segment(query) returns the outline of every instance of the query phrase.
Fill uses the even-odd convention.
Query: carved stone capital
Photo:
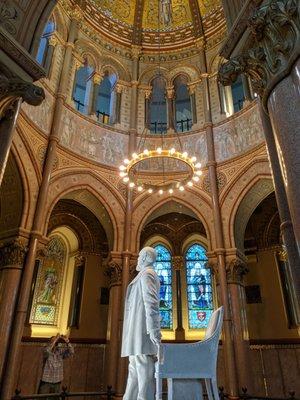
[[[107,264],[105,275],[109,277],[110,283],[110,287],[115,286],[121,285],[122,283],[122,265],[120,261],[118,259],[118,261],[111,259]]]
[[[97,72],[93,75],[93,83],[99,85],[100,85],[103,79],[104,75],[104,74],[102,71],[101,73]]]
[[[175,94],[174,86],[169,86],[171,87],[167,87],[166,90],[167,98],[169,99],[173,99]]]
[[[0,268],[2,268],[6,266],[15,265],[22,265],[24,262],[25,256],[27,252],[27,248],[26,244],[23,240],[19,239],[17,239],[1,244],[0,247]]]
[[[243,278],[249,271],[246,264],[245,260],[244,260],[240,258],[233,258],[226,263],[226,268],[227,282],[230,283],[237,283],[241,284],[243,282]]]
[[[175,270],[183,270],[184,266],[184,258],[181,256],[173,256],[172,259],[172,264]]]
[[[16,77],[8,77],[0,72],[0,112],[4,111],[2,104],[4,102],[9,98],[13,101],[18,98],[23,98],[21,99],[31,105],[37,106],[44,100],[45,96],[44,90],[40,87]]]
[[[132,57],[135,58],[139,58],[140,54],[141,56],[142,47],[138,45],[132,45],[131,49]]]
[[[149,89],[144,88],[146,89],[143,89],[143,94],[144,92],[145,99],[150,99],[152,92],[152,88],[147,88]]]
[[[294,63],[300,55],[300,3],[296,0],[272,0],[264,5],[255,9],[248,21],[248,27],[249,37],[240,53],[221,66],[219,72],[219,81],[224,85],[231,85],[237,78],[240,74],[247,74],[251,79],[253,88],[263,99],[265,104],[271,91],[278,82],[290,73]]]

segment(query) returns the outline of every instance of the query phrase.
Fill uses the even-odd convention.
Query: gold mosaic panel
[[[220,0],[198,0],[199,4],[199,9],[200,7],[201,14],[203,17],[208,14],[215,10],[216,8],[220,6],[221,3]]]
[[[158,22],[159,4],[159,0],[145,0],[145,3],[143,17],[143,29],[148,30],[155,30],[159,29],[166,30],[171,30],[176,29],[191,23],[192,19],[191,13],[188,0],[170,0],[172,13],[171,11],[172,18],[171,23],[165,24],[162,17],[160,23]],[[165,4],[167,1],[165,0]]]

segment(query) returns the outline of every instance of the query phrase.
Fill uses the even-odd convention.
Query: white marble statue
[[[154,367],[161,339],[160,324],[159,299],[160,283],[158,276],[155,271],[153,265],[156,260],[156,251],[150,247],[145,247],[140,251],[136,269],[139,272],[135,279],[129,284],[126,295],[125,302],[123,332],[121,357],[125,357],[129,356],[129,370],[126,390],[123,400],[154,400],[155,385],[154,374]]]

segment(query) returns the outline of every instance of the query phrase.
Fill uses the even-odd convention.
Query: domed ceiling
[[[220,24],[224,24],[223,11],[221,5],[221,0],[87,0],[86,17],[93,26],[106,35],[125,45],[134,44],[141,45],[145,48],[157,49],[158,41],[162,47],[176,48],[183,47],[193,43],[194,39],[203,36],[203,34],[210,35],[218,31]],[[161,32],[159,42],[157,31]]]

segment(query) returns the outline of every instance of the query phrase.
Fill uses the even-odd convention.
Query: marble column
[[[300,119],[300,103],[299,99],[300,93],[300,57],[295,64],[289,76],[284,79],[275,86],[270,94],[268,101],[268,109],[272,125],[284,183],[292,221],[298,249],[300,253],[300,209],[299,205],[300,191],[300,137],[299,133]]]
[[[277,151],[274,135],[270,119],[263,108],[261,102],[259,102],[259,106],[260,114],[264,130],[265,139],[267,144],[269,158],[271,166],[276,197],[280,218],[281,224],[280,228],[285,248],[286,249],[288,262],[285,263],[286,269],[286,279],[290,288],[289,293],[294,310],[293,311],[293,317],[295,325],[300,326],[300,257],[297,246],[287,199],[285,187]]]
[[[45,205],[47,201],[50,180],[56,158],[57,143],[59,142],[60,129],[68,85],[69,72],[72,64],[72,53],[75,41],[78,31],[78,22],[81,17],[81,10],[77,8],[74,11],[70,26],[68,41],[66,44],[66,49],[55,106],[44,166],[43,173],[36,206],[31,235],[29,241],[28,249],[20,286],[20,290],[16,308],[7,360],[6,370],[4,375],[1,396],[1,400],[10,400],[15,387],[15,373],[17,366],[19,353],[24,325],[26,318],[30,295],[35,262],[38,245],[42,237],[41,229],[44,222]]]
[[[300,193],[299,179],[300,175],[300,159],[299,154],[300,138],[299,134],[300,112],[299,92],[300,88],[300,18],[299,9],[295,2],[287,0],[273,0],[266,4],[262,4],[251,12],[248,21],[248,28],[242,43],[236,42],[235,47],[230,43],[236,33],[234,30],[227,40],[221,52],[222,56],[231,60],[221,66],[219,72],[219,79],[225,85],[231,85],[242,74],[246,74],[250,77],[253,89],[261,98],[265,109],[269,114],[272,125],[279,160],[287,197],[288,204],[298,249],[300,252],[300,209],[298,205]]]
[[[26,244],[26,240],[21,238],[16,238],[3,244],[0,248],[0,381],[2,376],[11,329],[13,318],[21,277],[25,257],[27,249]]]
[[[93,76],[92,81],[93,79],[93,88],[91,96],[90,111],[90,115],[91,115],[97,119],[97,103],[100,85],[103,78],[103,74],[100,74],[96,72]]]
[[[167,87],[166,92],[167,105],[168,125],[167,129],[168,133],[174,133],[174,132],[177,127],[175,127],[174,105],[174,97],[175,93],[173,85],[172,87]]]
[[[215,252],[217,260],[218,270],[218,275],[220,287],[220,295],[221,303],[224,308],[224,321],[223,325],[224,337],[224,351],[226,370],[226,389],[230,397],[234,397],[238,396],[237,366],[236,365],[234,347],[232,338],[233,330],[232,318],[229,301],[229,295],[226,276],[226,267],[222,219],[219,200],[217,177],[217,164],[215,156],[212,117],[210,99],[209,76],[207,73],[207,64],[204,43],[200,40],[196,45],[199,51],[201,66],[201,70],[206,72],[202,73],[203,95],[203,99],[205,119],[206,139],[207,143],[208,161],[207,165],[208,169],[209,178],[212,201],[212,209],[215,232],[216,240],[216,247]]]
[[[147,129],[151,129],[151,123],[150,106],[150,100],[152,92],[152,88],[150,88],[145,90],[144,89],[145,101],[145,128]]]
[[[188,84],[188,89],[190,97],[191,104],[192,118],[192,123],[193,125],[197,123],[197,116],[196,99],[195,91],[196,89],[196,85],[194,84],[190,84],[189,86]]]
[[[115,108],[114,123],[120,123],[121,121],[121,112],[122,98],[123,86],[119,83],[117,83],[115,89],[116,95],[115,104]]]
[[[242,80],[244,95],[245,99],[244,101],[244,105],[245,105],[249,104],[252,100],[252,97],[250,88],[249,79],[247,75],[243,74],[242,76]]]
[[[182,282],[181,276],[184,269],[184,260],[182,256],[174,256],[172,259],[172,264],[175,271],[176,285],[176,300],[177,310],[176,308],[177,314],[177,326],[175,330],[175,336],[176,340],[185,340],[185,331],[183,327],[182,306],[182,289],[181,280]]]
[[[238,381],[239,383],[239,389],[243,388],[247,388],[249,393],[252,393],[252,376],[250,368],[250,351],[248,329],[247,322],[246,309],[245,292],[243,280],[244,276],[248,271],[246,261],[246,257],[237,251],[237,253],[226,257],[226,268],[228,288],[229,288],[230,302],[234,331],[233,339],[236,357]],[[228,250],[227,254],[231,252]]]

